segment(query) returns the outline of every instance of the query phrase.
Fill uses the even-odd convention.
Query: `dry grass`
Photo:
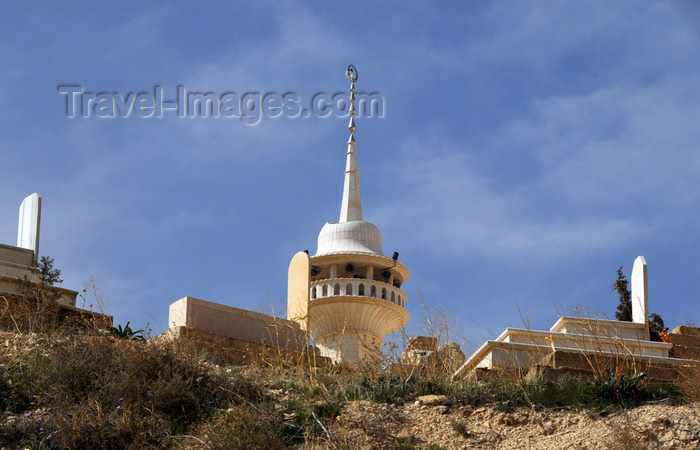
[[[601,408],[588,381],[564,378],[550,383],[539,378],[526,379],[515,373],[496,373],[479,381],[455,381],[440,363],[417,366],[401,364],[398,346],[382,361],[358,365],[316,365],[312,358],[289,359],[281,351],[246,365],[222,366],[202,360],[201,348],[186,340],[137,342],[107,336],[103,331],[84,327],[78,329],[40,320],[38,309],[25,311],[36,326],[31,333],[17,332],[25,310],[5,308],[1,321],[12,331],[0,337],[0,448],[280,448],[303,445],[313,447],[353,448],[356,444],[345,428],[336,426],[336,419],[348,401],[362,400],[392,406],[414,401],[421,395],[437,394],[446,396],[450,405],[493,405],[506,409],[521,405],[540,407],[571,405],[593,408]],[[386,431],[386,417],[401,418],[389,413],[380,417],[368,417],[357,425],[369,434],[386,437],[388,443],[400,447]],[[283,334],[272,329],[271,338]]]
[[[259,402],[262,398],[261,389],[243,377],[218,373],[205,368],[192,349],[184,345],[162,345],[116,339],[98,334],[84,334],[58,339],[19,337],[25,344],[3,351],[0,361],[5,372],[0,379],[0,409],[15,414],[21,414],[25,418],[14,425],[0,428],[0,436],[10,436],[12,440],[0,443],[6,445],[18,442],[33,442],[40,446],[64,448],[141,448],[158,445],[171,437],[182,433],[207,416],[238,401]]]
[[[0,329],[11,330],[18,332],[25,332],[48,333],[60,328],[60,307],[54,300],[42,300],[38,301],[33,298],[28,298],[17,295],[5,295],[0,297]]]
[[[95,280],[91,276],[90,281],[79,295],[84,304],[87,300],[87,295],[91,295],[93,299],[90,305],[91,311],[77,311],[73,309],[64,307],[59,303],[62,294],[51,285],[44,282],[32,282],[27,279],[17,281],[17,293],[0,295],[0,330],[9,330],[19,333],[37,333],[55,336],[74,333],[76,329],[83,330],[94,330],[111,324],[111,318],[107,314]],[[93,306],[100,310],[99,314],[91,312]]]

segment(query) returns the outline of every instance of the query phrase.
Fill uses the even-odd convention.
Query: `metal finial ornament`
[[[351,133],[349,143],[354,143],[354,132],[356,128],[354,120],[354,115],[356,114],[355,103],[355,83],[358,79],[358,72],[355,66],[351,64],[348,67],[346,73],[347,78],[351,81],[349,103],[350,101],[350,107],[349,112],[351,116],[348,128]]]

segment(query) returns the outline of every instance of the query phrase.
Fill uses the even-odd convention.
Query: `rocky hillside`
[[[114,338],[98,332],[75,334],[23,334],[0,332],[0,448],[475,448],[700,448],[700,407],[689,386],[683,394],[679,387],[640,385],[615,397],[604,397],[589,380],[563,379],[551,382],[499,374],[481,381],[451,381],[445,369],[422,370],[396,365],[383,372],[375,367],[316,367],[311,363],[267,359],[245,366],[218,365],[204,352],[185,342],[143,342]]]

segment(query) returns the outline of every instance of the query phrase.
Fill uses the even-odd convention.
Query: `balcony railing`
[[[310,293],[310,299],[312,300],[337,296],[354,296],[374,298],[385,300],[391,302],[400,306],[405,307],[406,297],[404,293],[399,289],[383,282],[371,280],[352,278],[334,278],[315,281],[311,282]]]

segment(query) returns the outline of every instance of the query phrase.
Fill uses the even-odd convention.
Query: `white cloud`
[[[545,174],[539,182],[541,191],[555,192],[567,201],[604,207],[618,207],[630,212],[653,205],[664,211],[699,198],[695,187],[700,161],[700,131],[691,118],[700,116],[700,93],[686,80],[670,77],[650,86],[631,83],[609,87],[584,95],[555,97],[535,100],[533,116],[512,122],[499,140],[502,145],[518,140],[527,142],[527,147],[538,160]]]
[[[588,94],[556,96],[532,101],[532,115],[505,123],[486,144],[493,152],[492,159],[508,152],[503,150],[516,147],[535,162],[528,173],[509,172],[516,179],[505,188],[500,183],[502,176],[497,171],[481,169],[469,156],[473,142],[462,145],[436,137],[414,137],[404,143],[396,204],[384,206],[382,216],[399,218],[407,241],[447,254],[476,253],[499,259],[512,260],[527,256],[544,260],[565,258],[587,252],[594,252],[650,236],[661,226],[687,219],[689,205],[698,206],[697,175],[700,164],[700,131],[691,118],[700,116],[698,95],[689,82],[668,77],[652,85],[625,84],[606,87]]]
[[[466,254],[474,254],[509,261],[521,261],[524,256],[536,260],[550,260],[602,249],[611,245],[646,235],[653,230],[648,226],[635,226],[632,218],[559,214],[556,210],[538,204],[537,183],[511,191],[502,191],[494,186],[493,181],[478,172],[470,163],[467,149],[436,140],[418,145],[415,141],[404,144],[407,149],[401,168],[396,202],[381,208],[377,215],[378,220],[391,223],[399,230],[401,241],[447,256],[462,257]],[[421,148],[450,147],[453,151],[447,156],[433,157]]]

